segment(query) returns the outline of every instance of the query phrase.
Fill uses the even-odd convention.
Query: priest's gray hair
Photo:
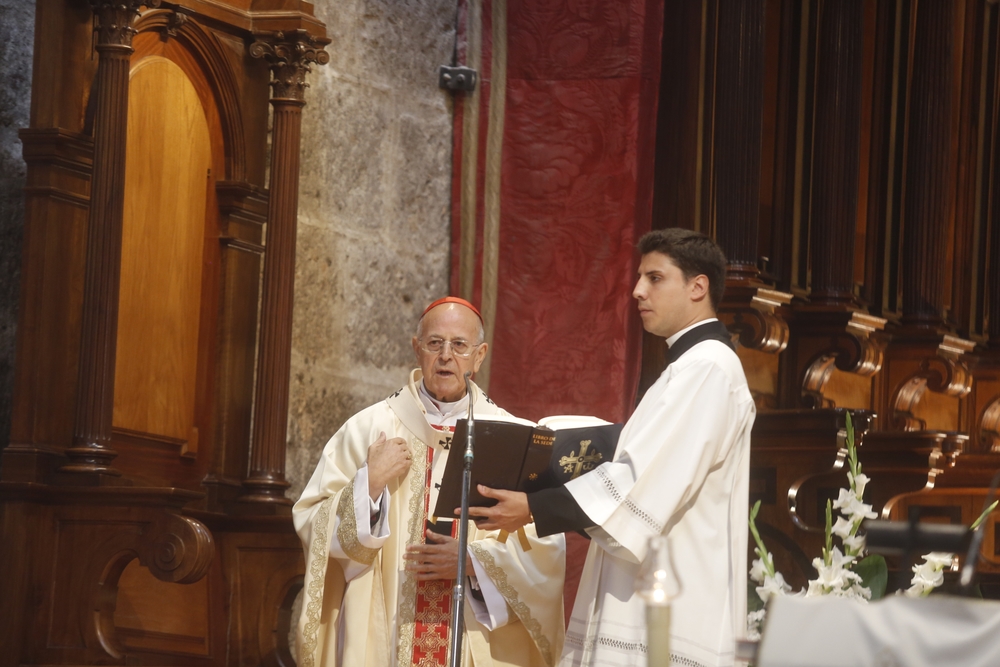
[[[485,332],[483,324],[477,316],[476,321],[477,333],[475,345],[480,345],[485,342]],[[419,319],[417,324],[415,334],[418,339],[422,339],[423,333],[423,323],[426,313]]]

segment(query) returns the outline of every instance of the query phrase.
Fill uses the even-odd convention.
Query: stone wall
[[[24,222],[23,188],[25,184],[26,167],[21,155],[21,144],[17,131],[29,124],[34,16],[34,3],[21,0],[0,0],[0,449],[7,444],[10,432],[20,265],[21,242]]]
[[[320,0],[315,3],[316,15],[328,25],[330,64],[312,70],[304,113],[287,466],[289,497],[296,498],[309,477],[326,441],[349,416],[400,388],[415,362],[410,342],[418,316],[429,301],[447,293],[449,264],[451,151],[451,97],[437,86],[437,67],[450,63],[454,40],[456,0],[356,0],[349,3]]]

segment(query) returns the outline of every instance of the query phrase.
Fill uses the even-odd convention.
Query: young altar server
[[[726,327],[715,316],[724,288],[726,260],[718,246],[705,236],[689,230],[667,229],[646,234],[638,243],[642,257],[634,293],[645,330],[664,338],[669,347],[667,367],[646,393],[623,430],[614,459],[558,488],[526,494],[480,487],[480,492],[501,502],[492,508],[473,508],[469,516],[480,516],[480,528],[513,530],[532,521],[539,535],[584,529],[592,539],[568,629],[560,666],[646,666],[647,639],[644,600],[637,594],[638,576],[651,536],[667,535],[677,594],[672,603],[670,640],[671,664],[693,667],[720,667],[734,664],[736,639],[744,635],[746,619],[747,535],[750,435],[756,408]]]

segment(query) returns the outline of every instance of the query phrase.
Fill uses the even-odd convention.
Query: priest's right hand
[[[406,472],[410,467],[412,460],[412,452],[403,438],[395,437],[387,440],[385,432],[381,432],[378,438],[368,449],[367,459],[369,496],[373,501],[377,500],[388,483]]]

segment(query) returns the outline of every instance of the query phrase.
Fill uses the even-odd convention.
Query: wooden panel
[[[130,89],[128,146],[120,305],[118,332],[114,427],[186,441],[187,452],[198,449],[194,418],[203,249],[205,230],[207,183],[210,177],[211,155],[208,126],[197,92],[180,67],[165,58],[153,56],[140,61],[132,70]]]
[[[181,585],[168,583],[158,580],[134,559],[124,570],[118,583],[118,594],[114,620],[117,636],[125,648],[207,656],[209,652],[209,581],[208,577],[191,584]]]
[[[892,520],[906,520],[913,518],[928,522],[970,525],[981,513],[988,495],[988,488],[955,488],[953,489],[935,489],[927,491],[900,495],[890,501],[886,506],[886,512]],[[1000,546],[997,542],[997,519],[992,518],[983,525],[985,533],[981,548],[979,567],[980,572],[995,573],[1000,571]]]
[[[844,372],[834,368],[830,372],[830,377],[824,389],[823,396],[832,403],[829,407],[844,406],[867,406],[871,404],[872,383],[871,378],[854,373]]]

